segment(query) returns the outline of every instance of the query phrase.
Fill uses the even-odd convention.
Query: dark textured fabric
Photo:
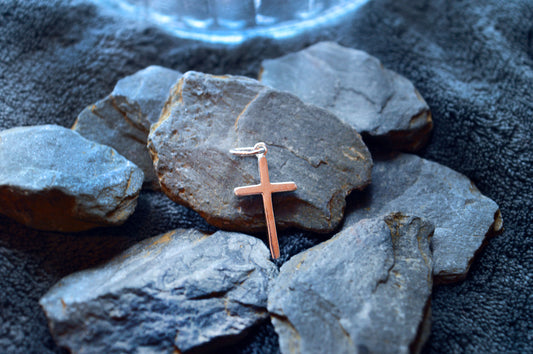
[[[0,129],[23,125],[51,123],[70,126],[83,108],[108,94],[118,79],[154,63],[183,71],[191,70],[256,76],[261,59],[275,57],[324,39],[337,41],[343,45],[367,51],[382,60],[385,65],[412,80],[432,109],[435,125],[430,143],[420,155],[457,170],[472,178],[482,192],[500,204],[506,231],[489,241],[474,263],[466,280],[452,285],[439,285],[434,288],[432,334],[424,350],[430,352],[533,352],[533,243],[529,226],[532,216],[530,204],[533,199],[533,152],[531,146],[533,122],[533,1],[450,1],[374,0],[342,24],[295,39],[278,42],[258,40],[225,49],[177,39],[149,26],[103,14],[90,3],[33,0],[29,1],[3,1],[0,7]],[[99,229],[79,234],[46,233],[29,230],[0,215],[0,352],[59,352],[48,331],[45,318],[37,302],[47,289],[62,276],[101,262],[138,240],[178,227],[210,228],[198,215],[154,192],[143,192],[136,212],[123,227]],[[227,350],[248,353],[277,352],[279,348],[271,325],[265,324],[255,329],[242,343]],[[325,237],[298,232],[287,232],[280,236],[283,259],[317,243]]]

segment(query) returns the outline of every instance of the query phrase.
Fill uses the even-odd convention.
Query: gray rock
[[[490,199],[482,195],[472,182],[465,176],[442,165],[408,154],[400,154],[394,158],[381,158],[376,161],[373,171],[373,182],[363,198],[357,201],[347,213],[346,225],[354,224],[360,220],[390,212],[401,212],[426,218],[432,222],[436,228],[432,243],[434,263],[434,274],[437,281],[455,281],[461,279],[466,275],[476,253],[482,245],[486,236],[502,230],[502,220],[498,205]]]
[[[281,267],[279,276],[273,283],[269,296],[268,309],[272,316],[272,321],[277,332],[282,353],[406,353],[419,351],[427,335],[425,329],[429,323],[430,296],[432,287],[432,260],[429,244],[433,229],[432,223],[419,218],[394,213],[372,219],[366,219],[343,229],[333,238],[293,257]]]
[[[419,149],[426,143],[433,125],[429,107],[410,81],[395,72],[385,69],[379,60],[362,51],[346,48],[332,42],[321,42],[303,50],[275,59],[263,61],[260,77],[262,82],[275,88],[293,93],[305,101],[330,110],[360,133],[368,134],[377,143],[387,145],[397,149],[412,151]]]
[[[119,80],[112,93],[105,98],[86,108],[81,112],[72,128],[74,130],[90,140],[113,147],[121,154],[133,162],[142,169],[145,175],[145,187],[159,190],[159,184],[154,172],[152,161],[146,147],[146,142],[151,124],[157,121],[172,86],[181,76],[180,72],[158,66],[150,66],[132,75]]]
[[[269,259],[269,251],[263,243],[256,238],[241,234],[219,231],[210,235],[192,229],[173,231],[141,242],[98,268],[82,271],[65,277],[40,299],[40,303],[46,314],[52,334],[58,344],[76,353],[139,352],[175,353],[232,341],[242,335],[246,329],[268,316],[266,308],[269,281],[278,274],[277,267]]]
[[[71,130],[53,125],[13,128],[0,132],[0,212],[26,225],[37,229],[59,231],[79,231],[101,226],[122,224],[134,211],[143,179],[143,173],[138,167],[117,153],[114,149],[87,140]]]
[[[147,141],[163,191],[172,199],[197,211],[210,223],[220,228],[250,232],[266,229],[261,196],[237,198],[232,191],[236,187],[250,185],[259,182],[258,165],[256,157],[238,157],[228,153],[231,148],[252,146],[261,140],[267,144],[270,178],[272,182],[294,181],[299,189],[294,192],[274,195],[274,211],[278,227],[294,226],[318,232],[332,231],[343,218],[346,195],[355,189],[361,189],[369,183],[372,163],[371,157],[359,134],[336,118],[333,114],[315,106],[306,104],[291,94],[274,90],[248,78],[228,76],[215,76],[194,72],[187,72],[175,87],[158,123],[153,125]]]

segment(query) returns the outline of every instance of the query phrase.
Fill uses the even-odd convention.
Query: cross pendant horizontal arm
[[[235,195],[240,196],[245,196],[256,195],[264,193],[262,184],[257,184],[259,185],[254,185],[242,187],[238,187],[234,189]],[[271,183],[272,190],[271,188],[271,193],[284,192],[288,192],[296,190],[298,188],[294,182],[285,182],[281,183]]]

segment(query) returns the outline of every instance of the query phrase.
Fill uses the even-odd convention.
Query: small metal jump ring
[[[256,144],[255,143],[254,147],[247,147],[231,149],[230,152],[231,153],[235,155],[246,156],[256,155],[261,154],[266,155],[266,154],[268,150],[265,143],[264,142],[260,142]]]

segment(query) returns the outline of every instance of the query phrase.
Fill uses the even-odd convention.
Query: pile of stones
[[[146,239],[103,265],[66,276],[40,300],[56,342],[74,352],[142,351],[175,352],[202,350],[239,340],[252,325],[270,318],[277,332],[282,353],[369,352],[418,352],[426,339],[430,328],[430,296],[434,283],[462,280],[486,239],[503,228],[497,203],[482,195],[468,178],[446,167],[411,154],[426,145],[433,125],[429,107],[409,80],[383,67],[379,60],[366,53],[324,41],[294,54],[263,62],[258,80],[235,76],[217,76],[196,72],[181,73],[161,67],[151,66],[119,81],[111,94],[82,111],[71,129],[51,125],[13,128],[0,132],[0,212],[35,229],[70,232],[123,223],[134,211],[141,188],[159,191],[174,201],[193,209],[220,231],[210,234],[191,229],[180,229]],[[323,242],[298,254],[278,268],[263,241],[249,234],[267,230],[261,197],[236,198],[233,187],[258,183],[257,161],[230,155],[229,149],[267,143],[271,181],[296,181],[298,190],[273,196],[278,229],[297,228],[323,234]]]

